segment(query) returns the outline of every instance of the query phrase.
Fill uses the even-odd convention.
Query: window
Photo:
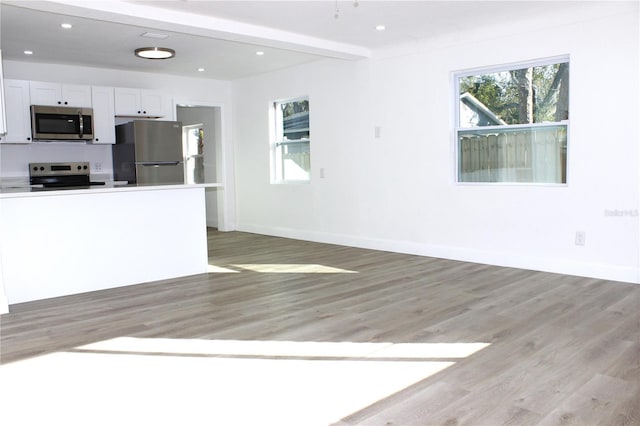
[[[555,59],[482,70],[472,70],[455,74],[456,106],[457,182],[566,183],[567,145],[569,110],[569,63],[567,58]]]
[[[309,114],[309,101],[306,97],[273,102],[273,133],[271,154],[272,160],[272,182],[281,182],[310,181],[310,137]]]

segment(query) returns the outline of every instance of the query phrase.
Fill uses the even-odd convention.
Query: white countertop
[[[105,185],[99,185],[70,189],[50,189],[44,190],[40,187],[32,187],[28,185],[0,187],[0,199],[30,197],[41,197],[79,195],[118,192],[147,191],[152,191],[174,189],[207,188],[211,188],[222,187],[223,185],[219,183],[191,184],[156,185],[122,184],[115,182],[106,182]]]

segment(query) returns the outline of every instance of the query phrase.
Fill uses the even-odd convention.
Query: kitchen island
[[[0,190],[0,313],[6,312],[11,304],[183,276],[206,273],[208,263],[206,233],[205,188],[222,186],[214,184],[143,186],[136,185],[116,186],[108,185],[83,189],[43,191],[32,188],[13,188]]]

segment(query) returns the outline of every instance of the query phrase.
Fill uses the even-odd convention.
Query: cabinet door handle
[[[82,111],[80,111],[78,112],[79,122],[79,137],[81,138],[83,137],[84,125]]]

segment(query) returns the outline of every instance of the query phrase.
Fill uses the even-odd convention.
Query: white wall
[[[550,14],[549,19],[529,19],[469,32],[457,32],[439,38],[377,51],[373,59],[354,62],[328,60],[233,82],[237,199],[237,225],[239,230],[395,251],[640,283],[639,159],[637,119],[639,114],[639,15],[637,2],[599,4],[583,2],[581,13]],[[567,186],[463,185],[454,184],[453,104],[452,71],[528,60],[570,54],[571,78],[571,116]],[[308,184],[274,185],[269,184],[268,107],[271,100],[304,95],[310,96],[312,181]],[[586,246],[574,245],[575,231],[586,231]],[[625,216],[606,215],[611,209],[631,213]],[[380,126],[381,138],[374,138],[374,127]],[[319,177],[320,167],[325,170],[325,179]]]
[[[51,162],[88,161],[92,166],[92,179],[109,178],[104,175],[112,172],[111,145],[95,145],[78,142],[39,142],[27,144],[6,144],[0,145],[0,180],[5,181],[28,181],[28,162]],[[99,162],[102,166],[102,171],[97,172],[95,166]]]

